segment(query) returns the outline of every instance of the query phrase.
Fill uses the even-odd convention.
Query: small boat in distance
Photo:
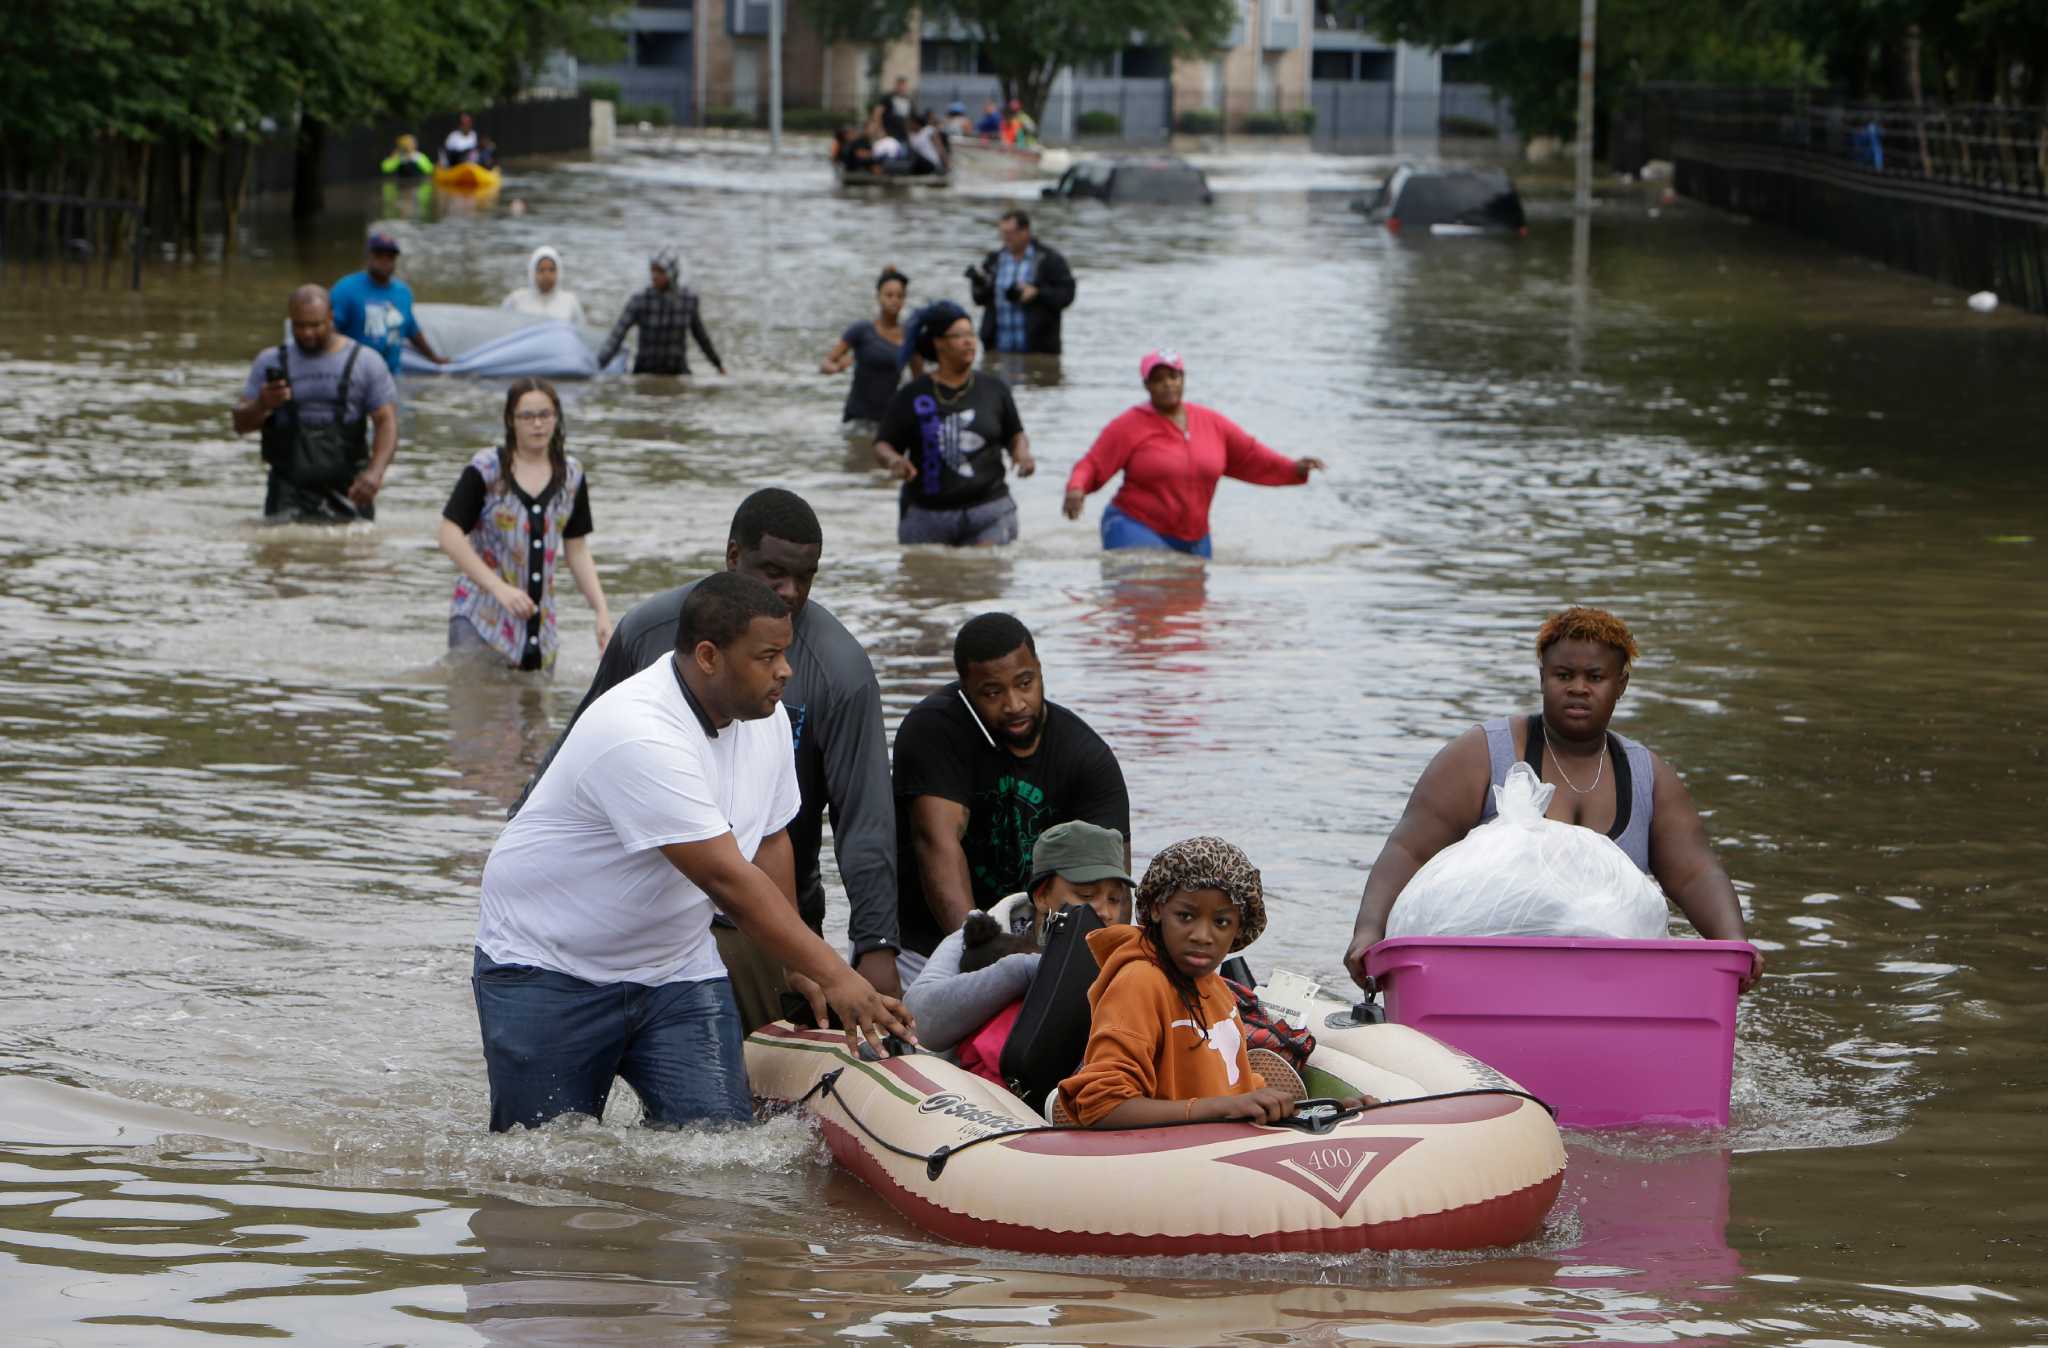
[[[936,173],[922,174],[853,170],[835,162],[833,168],[837,185],[846,188],[949,188],[952,184],[951,173]]]
[[[438,168],[433,174],[436,186],[455,191],[485,192],[495,191],[501,186],[501,175],[499,170],[472,163],[465,163]]]

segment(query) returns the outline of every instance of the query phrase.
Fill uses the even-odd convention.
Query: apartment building
[[[1239,0],[1238,19],[1221,49],[1199,57],[1177,57],[1134,36],[1132,45],[1112,56],[1061,72],[1040,118],[1042,134],[1057,143],[1112,124],[1117,138],[1134,143],[1164,142],[1174,129],[1305,131],[1312,121],[1316,143],[1341,148],[1428,147],[1446,125],[1466,134],[1489,124],[1512,131],[1487,91],[1457,77],[1467,56],[1387,43],[1342,18],[1333,0]],[[629,54],[622,65],[583,68],[580,78],[616,80],[625,103],[661,103],[680,124],[703,124],[716,109],[763,117],[768,96],[767,47],[771,0],[643,0],[624,18]],[[974,34],[939,20],[917,24],[915,34],[885,45],[823,42],[799,6],[785,8],[783,75],[785,106],[856,110],[901,76],[909,79],[923,105],[939,109],[957,100],[976,113],[999,89],[987,51]]]

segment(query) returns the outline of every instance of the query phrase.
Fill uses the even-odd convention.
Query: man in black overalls
[[[264,512],[267,518],[284,521],[341,523],[374,519],[374,501],[398,446],[396,386],[382,357],[354,342],[336,333],[326,290],[310,284],[295,291],[288,306],[292,340],[266,349],[256,356],[232,418],[237,434],[262,431],[262,456],[270,468]]]

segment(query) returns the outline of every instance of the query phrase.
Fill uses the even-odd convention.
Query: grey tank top
[[[1650,752],[1641,744],[1610,730],[1609,735],[1609,770],[1614,774],[1617,794],[1617,817],[1607,834],[1646,875],[1650,871],[1649,848],[1653,808],[1654,769]],[[1491,762],[1491,778],[1493,785],[1504,785],[1510,767],[1517,761],[1529,761],[1541,776],[1540,758],[1541,746],[1532,726],[1529,753],[1521,760],[1516,760],[1510,720],[1504,717],[1482,722]],[[1479,822],[1483,824],[1496,816],[1492,791],[1488,791]]]

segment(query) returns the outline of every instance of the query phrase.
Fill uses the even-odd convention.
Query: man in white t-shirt
[[[880,1049],[887,1033],[911,1038],[911,1021],[900,1002],[879,993],[803,923],[797,910],[794,853],[786,831],[800,804],[790,722],[781,704],[792,626],[786,604],[766,584],[734,572],[700,581],[683,604],[674,654],[615,686],[582,714],[521,811],[504,829],[485,866],[473,980],[490,1086],[492,1131],[535,1125],[567,1112],[601,1117],[614,1077],[623,1077],[642,1098],[650,1125],[751,1121],[753,1111],[742,1059],[740,1018],[710,928],[714,904],[785,968],[822,1025],[828,1008]]]
[[[476,159],[479,145],[479,139],[472,116],[466,111],[459,115],[458,126],[446,136],[442,149],[442,165],[453,166],[472,162]]]

